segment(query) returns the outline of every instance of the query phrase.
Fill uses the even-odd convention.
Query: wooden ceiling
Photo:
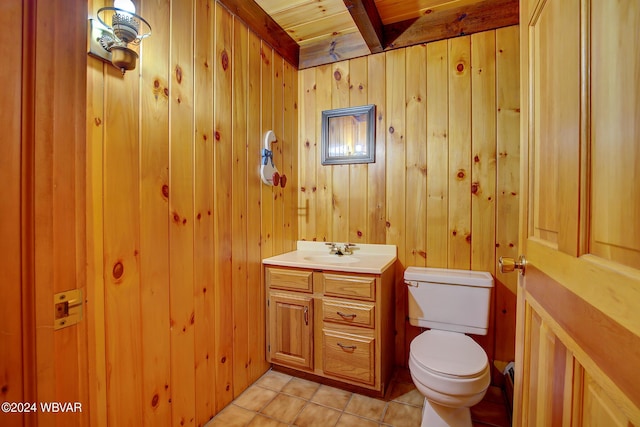
[[[274,48],[281,56],[294,65],[302,69],[402,47],[518,24],[519,0],[218,0]]]

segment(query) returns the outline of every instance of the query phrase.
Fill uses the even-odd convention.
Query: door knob
[[[512,272],[516,269],[520,271],[520,274],[524,275],[526,266],[526,259],[524,255],[520,255],[517,261],[510,257],[499,257],[499,271],[502,273],[508,273]]]

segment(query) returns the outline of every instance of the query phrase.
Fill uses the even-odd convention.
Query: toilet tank
[[[486,272],[415,267],[410,267],[405,270],[404,280],[408,287],[408,312],[410,324],[417,326],[434,329],[480,335],[486,335],[488,326],[491,290],[494,283],[491,274]]]

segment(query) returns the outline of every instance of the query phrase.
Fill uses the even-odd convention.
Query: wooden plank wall
[[[90,374],[92,384],[91,425],[184,425],[201,426],[269,368],[265,360],[265,300],[261,258],[293,249],[297,235],[296,206],[297,144],[297,71],[217,2],[203,0],[181,1],[146,0],[137,2],[139,13],[153,24],[154,34],[143,42],[138,67],[124,76],[109,64],[90,58],[88,70],[88,225],[90,293],[88,303]],[[276,167],[289,178],[285,189],[264,186],[259,177],[260,155],[265,131],[273,128],[279,141],[274,146]],[[100,1],[92,1],[93,11],[100,7]]]
[[[299,72],[300,101],[299,238],[306,240],[396,244],[400,263],[396,286],[396,364],[405,365],[410,341],[419,331],[406,323],[406,291],[401,278],[404,267],[425,266],[484,270],[496,275],[496,258],[502,255],[517,255],[519,160],[519,64],[518,27],[514,26],[303,70]],[[376,162],[367,165],[325,166],[320,165],[320,114],[322,110],[376,103]],[[492,310],[492,328],[487,336],[477,338],[492,359],[513,360],[515,344],[515,305],[516,275],[498,276]]]

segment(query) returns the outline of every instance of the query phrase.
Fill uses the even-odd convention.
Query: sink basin
[[[345,264],[356,263],[360,261],[360,259],[349,255],[340,256],[336,255],[314,255],[312,256],[308,256],[303,258],[306,260],[313,263],[330,264]]]
[[[381,274],[397,260],[397,249],[395,245],[384,245],[359,243],[353,255],[340,255],[330,253],[325,243],[321,241],[298,241],[295,250],[263,259],[263,264],[267,266],[276,266],[316,270],[339,272],[373,274]]]

